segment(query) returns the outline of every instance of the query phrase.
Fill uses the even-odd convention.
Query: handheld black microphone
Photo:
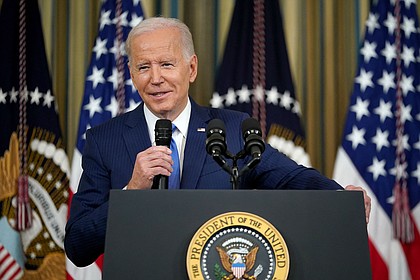
[[[157,146],[166,146],[166,147],[170,148],[170,145],[172,137],[172,124],[170,120],[166,119],[158,119],[155,125],[155,141]],[[161,175],[157,175],[159,176],[158,181],[158,189],[168,189],[168,176]]]
[[[209,122],[209,123],[206,129],[206,133],[207,137],[206,142],[206,149],[207,153],[214,157],[215,156],[219,156],[224,155],[227,149],[227,146],[225,140],[225,126],[222,120],[218,119],[214,119]]]
[[[248,118],[242,122],[242,130],[243,138],[245,142],[245,151],[255,159],[261,160],[261,156],[265,149],[264,140],[263,142],[262,136],[261,127],[259,123],[256,119],[252,118]]]

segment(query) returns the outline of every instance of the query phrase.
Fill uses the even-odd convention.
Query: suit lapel
[[[204,163],[206,155],[205,143],[206,137],[205,129],[210,119],[207,109],[199,106],[191,99],[191,113],[186,144],[184,154],[184,158],[182,175],[181,188],[184,189],[192,189],[196,188]]]
[[[148,131],[147,124],[144,115],[144,103],[141,103],[128,117],[125,124],[127,127],[123,134],[124,141],[130,157],[131,161],[134,167],[137,154],[151,146],[150,137]]]

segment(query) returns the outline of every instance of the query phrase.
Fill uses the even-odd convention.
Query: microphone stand
[[[232,172],[231,176],[232,188],[234,190],[238,189],[239,181],[240,181],[239,178],[242,174],[239,170],[237,162],[240,159],[244,158],[246,155],[244,149],[237,154],[233,156],[231,154],[232,164]]]
[[[235,155],[232,154],[227,150],[225,138],[225,126],[222,120],[218,119],[215,119],[210,122],[206,130],[207,135],[206,146],[206,150],[223,169],[230,174],[232,186],[232,189],[237,189],[239,184],[239,177],[256,166],[261,160],[261,155],[264,150],[264,143],[261,136],[261,130],[259,122],[255,119],[249,118],[242,122],[242,132],[245,143],[245,147],[240,152]],[[251,159],[240,171],[237,163],[239,159],[243,159],[248,153],[251,157]],[[232,168],[228,165],[224,157],[231,159],[233,163]]]
[[[230,174],[231,178],[232,188],[234,190],[238,189],[239,184],[240,180],[240,176],[252,169],[261,161],[261,157],[256,157],[254,158],[240,170],[237,163],[239,159],[245,158],[246,154],[246,150],[242,150],[235,155],[232,154],[228,151],[226,151],[226,157],[232,160],[232,168],[227,164],[225,159],[219,154],[213,154],[213,158],[226,172]]]

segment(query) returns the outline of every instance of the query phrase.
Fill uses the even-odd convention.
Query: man
[[[66,227],[65,247],[68,257],[78,266],[86,266],[93,262],[104,250],[109,193],[111,189],[142,190],[151,189],[157,175],[171,176],[173,161],[169,147],[155,145],[154,127],[157,119],[169,119],[177,128],[172,137],[176,139],[180,158],[180,189],[231,189],[230,176],[205,151],[206,134],[203,130],[212,119],[221,119],[226,125],[226,140],[229,149],[234,155],[244,147],[240,129],[242,121],[249,117],[245,113],[202,107],[196,104],[188,95],[189,86],[197,78],[198,60],[195,53],[191,34],[187,26],[176,19],[152,18],[143,21],[130,32],[126,43],[131,78],[143,101],[141,105],[134,110],[90,130],[86,134],[86,144],[82,163],[83,171],[78,191],[73,198],[69,220]],[[323,176],[316,171],[299,165],[267,144],[261,160],[257,167],[243,175],[239,188],[244,189],[326,189],[330,190],[343,189],[337,183]],[[370,209],[370,199],[364,191],[366,214],[368,220]],[[238,162],[240,169],[249,160],[247,158]],[[350,186],[346,189],[363,190],[359,187]]]

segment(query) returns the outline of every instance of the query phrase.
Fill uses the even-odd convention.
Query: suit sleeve
[[[338,190],[343,188],[339,184],[323,175],[314,169],[299,165],[294,161],[268,144],[266,144],[260,163],[252,170],[244,174],[241,180],[241,189],[292,189],[301,190],[305,189],[312,190]],[[242,149],[244,144],[242,134],[241,125],[245,119],[249,117],[247,114],[242,114],[235,112],[225,110],[223,111],[216,111],[219,115],[215,116],[223,119],[226,125],[227,137],[227,141],[229,145],[229,149],[235,154]],[[240,171],[250,160],[249,156],[238,162]]]
[[[82,162],[83,172],[79,185],[78,191],[73,197],[71,204],[70,216],[66,226],[65,245],[65,250],[68,257],[76,266],[86,266],[94,262],[104,251],[105,236],[107,220],[108,205],[109,193],[111,186],[109,174],[103,162],[96,142],[90,131],[87,131],[86,143]]]
[[[247,179],[260,189],[286,189],[309,190],[336,190],[343,189],[339,184],[323,175],[318,172],[317,170],[300,165],[267,144],[266,149],[258,166],[252,171]]]

